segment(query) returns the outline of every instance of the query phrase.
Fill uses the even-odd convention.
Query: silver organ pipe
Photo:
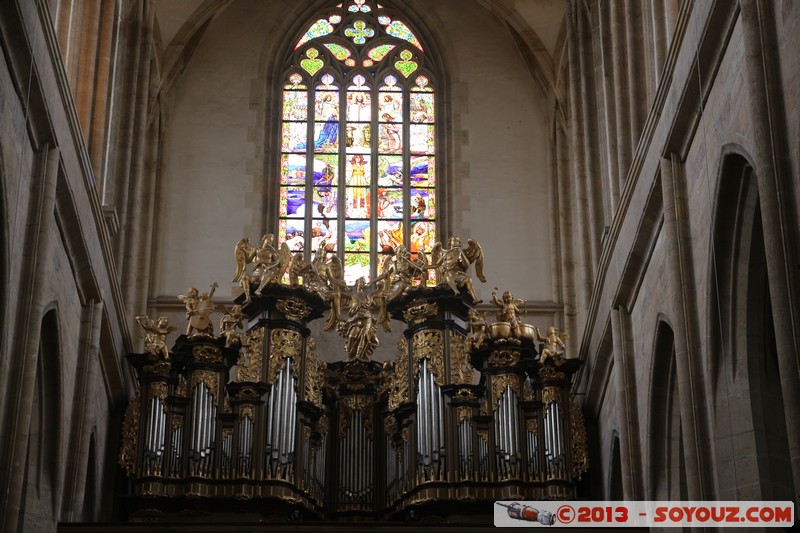
[[[181,452],[183,443],[183,424],[173,424],[171,444],[171,448],[169,470],[169,477],[179,477],[181,474],[181,468],[182,456]]]
[[[498,479],[519,478],[519,465],[520,461],[519,452],[519,405],[515,391],[508,386],[500,397],[498,407],[495,411],[494,422]]]
[[[465,480],[472,479],[473,463],[473,441],[474,429],[469,420],[461,420],[458,428],[459,442],[459,452],[460,478]]]
[[[267,431],[265,447],[266,462],[265,467],[267,478],[276,479],[290,479],[293,469],[296,415],[297,411],[297,395],[295,389],[295,379],[292,373],[292,359],[286,359],[286,364],[277,377],[270,394],[267,417]]]
[[[252,420],[247,416],[243,416],[238,422],[238,434],[239,438],[238,445],[238,476],[247,478],[251,477],[252,467],[252,447],[253,429],[254,425]]]
[[[213,402],[213,398],[205,383],[201,382],[194,388],[191,401],[192,423],[190,445],[190,475],[201,476],[207,476],[211,474],[214,443],[214,433],[216,425],[216,409]]]
[[[436,383],[433,375],[430,370],[427,359],[423,359],[420,364],[417,391],[416,425],[418,466],[420,479],[424,481],[443,479],[445,466],[444,407],[444,399],[440,388]]]
[[[479,473],[481,481],[488,481],[489,475],[489,444],[483,434],[479,434],[478,442],[479,450]]]

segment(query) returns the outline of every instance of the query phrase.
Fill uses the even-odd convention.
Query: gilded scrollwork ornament
[[[465,338],[453,331],[450,331],[449,336],[451,371],[451,381],[455,384],[465,384],[472,385],[475,381],[475,368],[471,365],[467,348],[467,342]]]
[[[237,371],[236,373],[237,381],[244,382],[257,382],[261,380],[264,339],[265,329],[261,327],[254,330],[249,334],[246,347],[241,350],[237,364]]]
[[[519,350],[507,349],[499,349],[494,351],[490,354],[489,361],[489,365],[495,367],[501,367],[516,366],[520,360],[520,354]]]
[[[570,402],[570,432],[572,447],[572,475],[580,480],[583,474],[587,472],[589,467],[588,446],[588,439],[582,411],[572,398]]]
[[[136,396],[128,405],[125,412],[122,430],[122,443],[120,449],[118,461],[127,476],[132,477],[136,471],[136,459],[138,444],[138,435],[141,422],[140,399],[140,392],[137,388]]]
[[[372,438],[373,422],[373,397],[359,394],[343,396],[339,402],[339,438],[346,437],[350,427],[354,411],[361,411],[363,423],[365,429],[367,438]]]
[[[549,386],[551,387],[544,387],[542,391],[542,402],[545,409],[545,417],[546,415],[548,406],[553,403],[557,403],[560,407],[561,401],[561,389],[557,387]]]
[[[547,365],[543,365],[538,372],[540,377],[545,380],[565,380],[565,374],[552,366]]]
[[[212,363],[222,363],[222,351],[216,346],[208,344],[200,344],[202,345],[197,345],[192,348],[192,354],[197,361]]]
[[[169,387],[167,383],[163,381],[154,381],[149,384],[148,392],[148,396],[150,399],[157,398],[161,401],[161,406],[166,413],[166,407],[165,403],[169,392]]]
[[[315,352],[316,343],[312,336],[309,340],[307,346],[306,364],[305,385],[305,400],[319,408],[323,407],[322,406],[323,391],[327,366],[326,363],[317,360]]]
[[[408,364],[408,348],[406,339],[402,338],[398,343],[399,352],[396,361],[393,366],[393,373],[390,384],[388,406],[390,411],[394,411],[401,405],[409,401]]]
[[[252,404],[244,404],[240,406],[238,416],[239,419],[248,418],[252,421],[256,420],[255,419],[255,406]]]
[[[529,433],[536,435],[538,431],[538,423],[537,418],[533,417],[535,418],[530,418],[526,420],[526,428]]]
[[[422,301],[424,302],[414,302],[408,306],[403,313],[403,317],[409,325],[415,325],[423,322],[429,318],[438,315],[438,305],[435,303],[429,303]]]
[[[515,374],[502,374],[493,376],[491,380],[492,386],[492,410],[496,410],[499,405],[499,401],[506,388],[509,388],[519,395],[520,391],[519,382],[519,377]]]
[[[472,408],[468,406],[457,406],[457,422],[459,426],[465,421],[471,421],[472,417]]]
[[[416,382],[419,372],[419,362],[427,358],[430,370],[434,378],[436,385],[441,386],[444,384],[444,356],[443,335],[441,331],[437,330],[426,330],[415,333],[412,339],[412,355],[415,363],[414,370],[414,377]]]
[[[287,299],[281,299],[277,301],[276,308],[290,320],[294,321],[301,322],[311,314],[311,308],[304,302],[297,298],[289,298]]]
[[[217,372],[205,370],[195,370],[191,376],[191,381],[190,390],[194,391],[196,387],[199,383],[204,383],[213,400],[215,406],[219,408],[218,386],[219,388],[219,377]]]
[[[268,383],[273,384],[286,365],[286,359],[290,358],[297,362],[302,349],[302,340],[301,335],[297,331],[286,329],[273,329],[270,333],[269,359],[268,376]]]

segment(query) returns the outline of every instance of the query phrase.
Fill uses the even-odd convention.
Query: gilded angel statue
[[[483,272],[484,255],[481,247],[476,241],[469,239],[467,248],[463,250],[459,236],[452,236],[449,241],[449,248],[445,250],[440,242],[434,246],[431,256],[431,265],[436,268],[437,278],[440,284],[445,284],[458,294],[461,287],[465,287],[474,302],[479,301],[475,293],[473,283],[468,274],[469,266],[474,263],[476,275],[481,282],[487,282]]]
[[[260,279],[259,285],[255,292],[259,296],[265,285],[273,283],[280,283],[283,276],[291,260],[291,252],[285,241],[278,250],[273,246],[274,234],[266,234],[262,239],[261,247],[256,252],[253,260],[254,266],[254,274],[258,275]]]
[[[213,335],[213,325],[210,319],[210,315],[215,310],[215,305],[211,300],[218,285],[215,281],[211,286],[211,290],[200,293],[197,289],[193,287],[189,288],[186,295],[179,295],[178,299],[183,302],[186,308],[186,317],[188,322],[186,333],[187,336],[201,335]]]
[[[332,331],[342,319],[342,308],[348,304],[350,296],[350,292],[349,288],[344,280],[344,268],[340,259],[334,254],[330,259],[318,266],[320,279],[327,289],[322,296],[331,301],[331,311],[324,327],[324,331]]]
[[[225,347],[240,346],[246,343],[247,336],[244,332],[236,330],[242,328],[242,318],[243,320],[242,310],[240,305],[234,305],[231,309],[225,308],[226,312],[220,320],[220,333],[226,340]]]
[[[564,341],[570,338],[567,332],[559,332],[556,327],[550,326],[547,330],[546,336],[542,336],[537,326],[535,329],[537,340],[544,343],[544,347],[540,355],[540,363],[544,363],[549,358],[554,360],[562,356],[566,348]]]
[[[251,299],[250,288],[253,283],[258,283],[255,293],[259,295],[266,285],[272,283],[280,283],[292,259],[292,255],[288,246],[285,242],[277,250],[273,244],[274,240],[274,234],[265,234],[262,238],[260,247],[256,248],[246,236],[237,243],[234,252],[237,268],[233,281],[240,283],[245,295],[245,303],[249,303]],[[252,273],[248,273],[248,266],[252,263]]]
[[[145,332],[145,348],[150,355],[157,359],[162,355],[165,361],[169,359],[169,351],[166,344],[166,339],[168,334],[178,329],[169,325],[167,317],[160,317],[155,321],[144,314],[134,317]]]
[[[247,271],[247,266],[254,258],[257,250],[250,242],[250,238],[244,237],[237,244],[234,251],[237,269],[232,282],[239,282],[244,292],[247,304],[251,301],[250,292],[250,285],[253,280],[251,276]]]
[[[466,339],[467,349],[469,351],[481,348],[486,342],[488,338],[488,327],[486,319],[486,313],[480,313],[474,307],[468,311],[469,323],[469,333]]]
[[[381,288],[371,294],[366,291],[367,283],[361,276],[352,289],[348,288],[349,294],[349,313],[346,321],[340,321],[337,329],[341,336],[345,338],[345,347],[350,360],[368,361],[379,344],[379,340],[377,336],[377,325],[381,324],[385,331],[390,331],[388,315],[386,311],[386,300],[385,293]]]

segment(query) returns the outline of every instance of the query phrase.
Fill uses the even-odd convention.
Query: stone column
[[[704,410],[696,407],[706,405],[702,376],[702,355],[698,341],[699,337],[697,307],[695,298],[696,284],[693,271],[691,253],[692,245],[689,232],[689,225],[682,168],[674,163],[673,159],[665,156],[660,163],[662,192],[664,205],[664,228],[667,244],[666,255],[668,259],[667,268],[671,308],[674,315],[672,324],[675,337],[675,349],[676,369],[684,445],[688,495],[690,500],[702,500],[712,496],[708,476],[711,465],[708,455],[708,428]]]

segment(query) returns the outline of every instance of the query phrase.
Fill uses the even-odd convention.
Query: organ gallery
[[[283,246],[276,250],[268,234],[259,249],[242,240],[236,248],[237,278],[248,289],[220,319],[220,331],[215,333],[210,293],[191,288],[181,299],[186,304],[188,325],[170,350],[165,350],[166,335],[176,328],[160,320],[139,317],[148,352],[128,356],[138,375],[139,391],[126,412],[119,461],[131,479],[130,519],[161,517],[200,505],[206,510],[229,512],[232,508],[312,519],[359,516],[383,519],[469,513],[461,502],[482,502],[481,514],[494,500],[574,499],[577,483],[588,468],[587,439],[582,415],[570,394],[571,378],[581,363],[564,352],[566,335],[550,326],[544,335],[537,327],[522,322],[520,303],[509,291],[493,296],[497,321],[475,310],[471,264],[483,282],[483,251],[473,239],[465,247],[457,237],[413,258],[403,250],[384,259],[382,273],[369,285],[360,277],[353,286],[344,282],[339,258],[320,247],[309,263]],[[321,363],[308,324],[329,313],[326,329],[343,337],[341,362]],[[390,316],[405,326],[395,359],[382,365],[370,359],[381,326],[387,328]]]

